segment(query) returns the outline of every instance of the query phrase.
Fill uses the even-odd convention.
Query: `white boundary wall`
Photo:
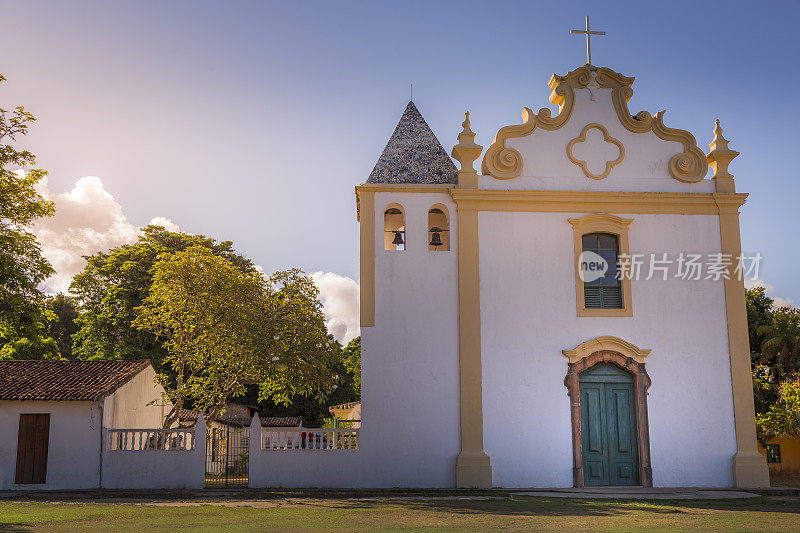
[[[363,450],[319,449],[261,449],[262,430],[259,418],[256,414],[253,418],[250,428],[250,442],[249,487],[276,487],[299,488],[307,487],[324,488],[358,488],[382,486],[378,479],[385,466],[373,461],[367,461]]]
[[[107,447],[109,430],[104,428],[104,445],[102,467],[102,487],[112,489],[198,489],[204,487],[206,447],[206,426],[201,416],[194,430],[182,430],[182,433],[194,434],[192,449],[159,449],[138,449],[114,450]],[[174,429],[166,432],[177,433]]]

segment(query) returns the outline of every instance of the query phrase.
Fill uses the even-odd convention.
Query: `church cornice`
[[[468,189],[453,188],[449,191],[459,209],[470,209],[488,211],[550,212],[581,213],[629,213],[652,214],[735,214],[746,201],[748,193],[686,193],[662,192],[582,191],[523,190]]]
[[[601,88],[612,88],[612,100],[617,115],[622,125],[629,131],[636,133],[652,132],[662,140],[680,142],[683,146],[683,151],[672,156],[668,165],[671,176],[679,181],[691,183],[702,180],[707,173],[708,167],[705,154],[699,149],[695,138],[689,131],[666,127],[663,122],[664,110],[653,115],[644,110],[632,116],[627,104],[633,95],[632,84],[636,78],[625,76],[606,67],[595,67],[591,65],[584,65],[563,76],[553,74],[548,83],[552,91],[549,98],[550,102],[559,106],[559,114],[552,118],[550,108],[542,108],[537,114],[527,107],[523,109],[521,125],[510,125],[501,128],[486,153],[482,162],[482,173],[500,179],[514,179],[522,173],[523,157],[516,149],[506,146],[507,139],[529,136],[538,128],[549,130],[559,129],[569,121],[574,108],[576,89],[583,89],[594,82]]]

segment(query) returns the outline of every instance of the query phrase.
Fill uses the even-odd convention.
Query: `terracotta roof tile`
[[[148,360],[125,361],[121,360],[107,361],[59,361],[12,360],[0,362],[0,400],[33,401],[100,401],[126,383],[150,364]]]
[[[262,427],[302,427],[302,417],[282,416],[273,416],[271,417],[264,417],[260,418]]]
[[[274,416],[270,417],[260,417],[262,427],[302,427],[302,418],[289,416]],[[216,420],[220,423],[241,426],[249,426],[251,422],[251,418],[239,417],[231,417],[223,415]],[[188,409],[181,409],[179,417],[179,420],[185,422],[196,422],[201,414],[197,411]]]

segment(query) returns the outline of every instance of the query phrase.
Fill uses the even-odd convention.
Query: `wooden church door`
[[[585,486],[607,485],[639,485],[638,449],[633,380],[633,375],[611,363],[598,363],[580,374],[579,379],[580,386],[582,453]]]

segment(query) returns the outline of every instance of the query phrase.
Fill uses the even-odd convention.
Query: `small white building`
[[[334,417],[334,427],[340,427],[361,428],[361,404],[360,400],[355,402],[350,402],[329,407],[329,411]]]
[[[0,489],[90,489],[108,485],[102,478],[103,453],[109,453],[103,439],[103,429],[160,428],[166,413],[162,395],[164,389],[154,382],[155,372],[149,361],[28,361],[0,361],[0,454]]]

